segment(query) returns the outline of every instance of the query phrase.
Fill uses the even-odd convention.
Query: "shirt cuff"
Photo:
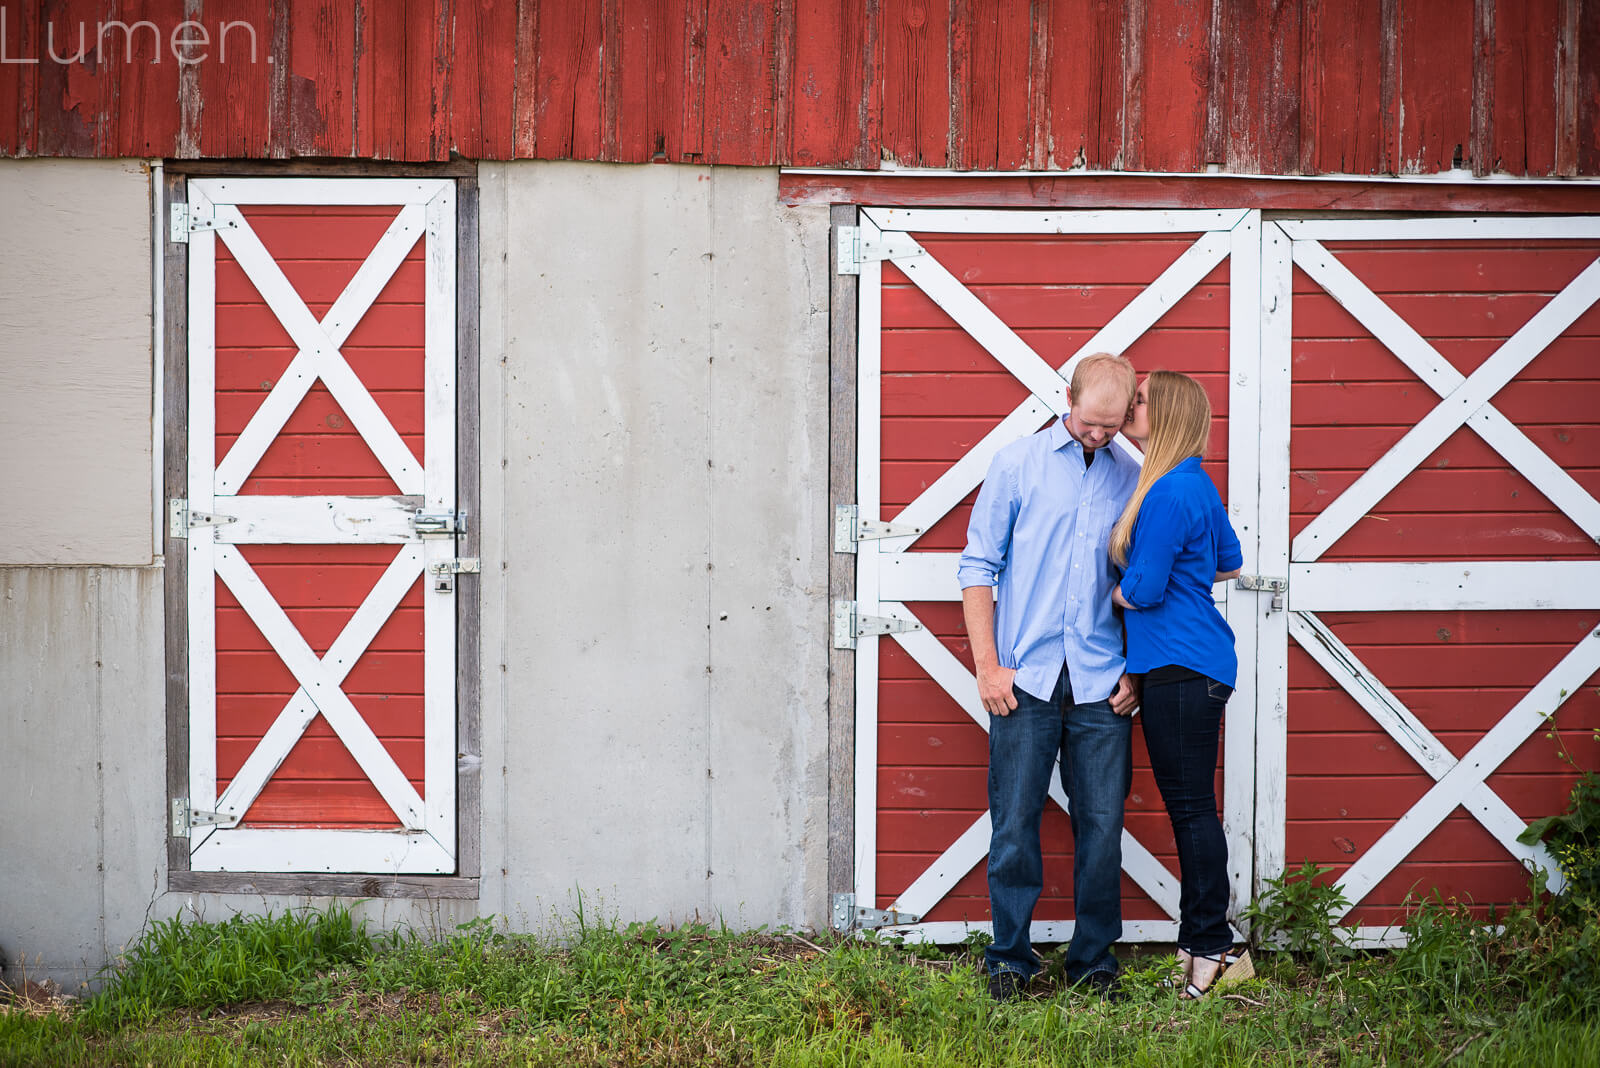
[[[997,577],[996,573],[986,568],[974,566],[963,566],[958,569],[957,577],[959,585],[963,589],[979,586],[993,587],[997,585]]]

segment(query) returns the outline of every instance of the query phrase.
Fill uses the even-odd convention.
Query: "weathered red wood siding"
[[[541,158],[874,168],[885,165],[990,170],[1087,168],[1190,173],[1215,165],[1233,173],[1436,173],[1460,164],[1478,174],[1600,174],[1600,0],[1238,0],[1037,0],[994,4],[964,0],[0,0],[0,155],[256,158],[316,157],[409,160]],[[203,62],[179,65],[170,44],[185,17],[214,37]],[[146,21],[127,52],[121,28],[102,40],[100,28]],[[227,63],[215,37],[232,22]],[[255,34],[255,61],[249,59],[245,23]]]

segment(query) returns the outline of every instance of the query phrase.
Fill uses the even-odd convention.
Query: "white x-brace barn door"
[[[1336,881],[1355,909],[1390,877],[1388,910],[1411,886],[1425,895],[1448,855],[1414,860],[1413,874],[1391,877],[1452,817],[1480,843],[1475,864],[1509,856],[1560,877],[1544,847],[1519,844],[1525,818],[1558,810],[1565,793],[1542,797],[1549,811],[1520,814],[1487,780],[1576,694],[1582,703],[1600,666],[1600,502],[1574,475],[1593,483],[1596,453],[1581,443],[1595,420],[1592,310],[1600,297],[1600,218],[1451,218],[1266,222],[1263,234],[1261,570],[1288,578],[1288,612],[1262,615],[1256,636],[1260,651],[1256,844],[1259,877],[1299,866],[1307,844],[1324,836],[1301,835],[1301,849],[1287,848],[1286,828],[1318,818],[1378,815],[1365,839],[1359,830],[1340,833],[1328,863],[1348,864]],[[1353,770],[1294,757],[1290,719],[1299,715],[1301,733],[1317,729],[1309,695],[1290,696],[1289,656],[1308,655],[1383,732],[1369,750],[1396,748],[1427,778],[1414,787],[1399,786],[1387,812],[1368,812],[1354,782],[1344,796],[1319,813],[1291,804],[1292,781]],[[1545,658],[1490,708],[1492,718],[1466,725],[1447,707],[1429,713],[1432,731],[1408,700],[1438,703],[1425,690],[1448,690],[1447,641],[1494,612],[1543,624],[1570,616],[1570,636],[1546,638]],[[1290,539],[1291,487],[1327,479],[1308,447],[1291,473],[1291,425],[1295,436],[1340,424],[1399,423],[1327,500],[1295,507],[1308,521]],[[1347,375],[1358,351],[1395,365],[1386,388],[1388,398],[1414,392],[1420,400],[1402,419],[1375,417]],[[1384,648],[1407,619],[1435,628],[1426,613],[1460,613],[1409,653]],[[1311,418],[1301,411],[1317,403],[1314,386],[1344,390],[1328,415]],[[1452,533],[1416,512],[1452,509],[1445,521],[1466,529],[1455,552],[1446,543]],[[1367,635],[1367,656],[1384,658],[1376,669],[1335,632],[1340,625]],[[1445,445],[1481,457],[1477,484]],[[1393,927],[1357,924],[1368,943],[1394,941]],[[1326,328],[1334,305],[1349,317],[1348,328]],[[1416,505],[1418,481],[1430,479],[1432,503]],[[1438,504],[1447,477],[1467,489]],[[1554,759],[1555,748],[1530,745],[1523,755]],[[1524,390],[1517,410],[1509,409],[1507,386]],[[1539,376],[1525,376],[1531,362],[1549,351]],[[1480,514],[1511,510],[1497,529]],[[1405,525],[1433,531],[1400,541]],[[1418,683],[1418,663],[1441,662]],[[1554,411],[1563,392],[1573,412]],[[1387,683],[1403,667],[1413,680]]]
[[[953,701],[971,722],[965,728],[967,784],[984,758],[976,750],[989,726],[970,669],[907,604],[946,618],[941,634],[948,640],[961,595],[955,576],[959,533],[947,530],[941,552],[916,544],[973,493],[999,447],[1036,431],[1065,409],[1067,379],[1080,356],[1099,351],[1126,352],[1181,303],[1211,304],[1212,330],[1192,335],[1221,361],[1212,370],[1213,403],[1228,410],[1226,496],[1244,547],[1246,571],[1256,571],[1255,521],[1260,217],[1255,211],[1052,212],[862,209],[857,234],[841,236],[842,259],[854,243],[859,261],[857,498],[856,685],[855,903],[892,910],[900,933],[948,942],[988,925],[980,915],[924,920],[960,883],[974,905],[990,833],[990,815],[954,813],[920,784],[899,791],[921,797],[916,813],[886,813],[880,807],[880,745],[908,732],[898,724],[879,722],[882,687],[918,686],[935,702]],[[899,464],[899,468],[927,468],[916,489],[889,494],[909,504],[885,506],[883,402],[899,388],[884,371],[885,308],[904,306],[908,279],[929,323],[957,327],[1023,387],[1020,402],[985,431],[971,430],[972,445],[951,464]],[[1252,874],[1250,841],[1254,819],[1254,680],[1242,671],[1225,735],[1223,802],[1234,898],[1248,901]],[[1080,253],[1117,265],[1123,284],[1092,294],[1090,282],[1049,285],[1025,298],[1036,308],[1079,302],[1086,307],[1076,332],[1020,322],[1033,312],[1008,312],[1007,290],[982,286],[1021,280],[1034,260],[1066,272]],[[1154,917],[1126,923],[1129,940],[1172,940],[1176,933],[1178,880],[1135,833],[1132,817],[1124,839],[1124,869]],[[887,893],[879,886],[878,871],[893,862],[895,830],[879,828],[908,815],[942,841]],[[1254,663],[1256,594],[1218,588],[1218,595],[1237,634],[1241,664]],[[963,391],[993,392],[1000,374],[926,376],[959,410]],[[1072,922],[1035,916],[1033,940],[1056,943],[1070,937]],[[880,673],[889,642],[913,661],[915,680]],[[955,743],[946,735],[910,741],[949,753]],[[959,243],[969,237],[995,246],[967,253]],[[1148,365],[1186,369],[1181,355]],[[1064,810],[1067,802],[1056,780],[1051,799]],[[1160,806],[1149,783],[1143,806]],[[836,643],[849,621],[836,615]],[[927,345],[949,347],[929,333]]]
[[[214,179],[188,182],[188,511],[173,514],[187,535],[190,862],[192,871],[448,873],[456,869],[456,624],[453,535],[427,536],[417,514],[447,515],[456,509],[456,225],[454,183],[435,179]],[[385,679],[415,674],[405,693],[388,692]],[[219,661],[230,680],[219,695]]]

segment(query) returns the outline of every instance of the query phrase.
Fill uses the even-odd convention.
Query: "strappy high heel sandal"
[[[1213,989],[1254,977],[1255,973],[1248,949],[1236,954],[1228,951],[1215,955],[1194,955],[1193,960],[1202,960],[1220,965],[1205,987],[1198,986],[1193,980],[1192,969],[1183,992],[1180,996],[1183,1000],[1197,1000]]]

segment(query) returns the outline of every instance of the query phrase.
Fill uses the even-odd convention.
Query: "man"
[[[1122,625],[1113,612],[1114,574],[1108,556],[1109,533],[1134,489],[1139,465],[1110,444],[1127,417],[1136,387],[1135,371],[1125,358],[1097,353],[1079,361],[1068,389],[1069,412],[1049,428],[999,450],[976,499],[958,572],[980,698],[991,719],[988,787],[992,826],[988,872],[994,940],[986,953],[991,995],[1000,1001],[1016,997],[1040,967],[1029,936],[1032,914],[1043,885],[1040,825],[1053,765],[1059,755],[1073,836],[1075,929],[1066,961],[1067,980],[1112,994],[1119,964],[1110,947],[1122,934],[1120,889],[1123,807],[1131,783],[1131,717],[1138,703],[1134,683],[1124,673]]]

